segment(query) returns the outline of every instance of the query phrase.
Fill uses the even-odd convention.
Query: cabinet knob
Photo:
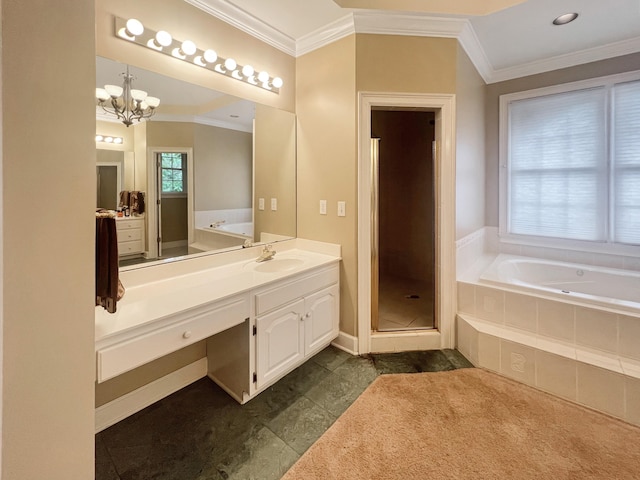
[[[309,318],[311,317],[311,313],[309,312],[307,312],[304,316],[304,318]]]
[[[191,331],[185,331],[182,336],[183,336],[183,338],[187,339],[191,337],[192,333]]]

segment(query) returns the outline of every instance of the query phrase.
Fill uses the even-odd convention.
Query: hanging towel
[[[140,215],[145,212],[145,201],[144,197],[145,195],[143,191],[131,191],[130,194],[130,204],[129,204],[132,214],[136,214]]]
[[[127,206],[125,207],[130,207],[130,192],[128,191],[121,191],[119,195],[119,203],[118,207],[121,208]]]
[[[106,309],[109,313],[115,313],[117,301],[124,295],[124,288],[119,279],[118,258],[118,251],[115,213],[112,211],[102,210],[96,211],[96,252],[95,277],[96,306],[101,306]]]

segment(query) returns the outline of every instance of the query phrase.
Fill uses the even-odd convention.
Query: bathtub
[[[253,222],[244,222],[242,223],[224,223],[214,227],[203,227],[204,230],[206,230],[218,232],[222,232],[233,235],[238,235],[253,240]]]
[[[233,247],[242,246],[248,240],[253,242],[253,223],[249,222],[241,223],[222,224],[216,227],[205,226],[196,228],[194,234],[194,242],[189,245],[189,253],[197,253],[206,251],[224,249]]]
[[[500,254],[478,279],[483,283],[526,291],[534,294],[538,293],[586,303],[640,313],[640,272],[616,269],[509,255]]]

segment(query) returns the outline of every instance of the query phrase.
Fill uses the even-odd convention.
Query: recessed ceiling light
[[[564,25],[569,23],[573,21],[578,17],[578,13],[573,12],[575,13],[568,13],[561,15],[554,19],[552,23],[555,25]]]

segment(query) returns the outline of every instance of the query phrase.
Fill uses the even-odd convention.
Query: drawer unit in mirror
[[[116,224],[118,244],[118,250],[119,256],[123,256],[144,253],[144,229],[145,231],[144,217],[121,217],[116,219]]]

